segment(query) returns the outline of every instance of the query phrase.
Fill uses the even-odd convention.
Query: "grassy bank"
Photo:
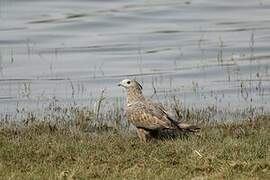
[[[164,179],[237,179],[270,179],[270,117],[266,116],[260,116],[252,122],[245,121],[232,124],[205,124],[199,134],[163,140],[161,139],[155,139],[146,144],[140,143],[137,137],[131,131],[124,131],[110,130],[95,132],[85,132],[77,128],[61,126],[53,126],[49,123],[39,122],[34,122],[27,126],[18,128],[14,127],[2,127],[0,131],[0,179],[78,179],[101,178],[115,179],[122,178],[130,179],[134,178],[143,179],[155,178]]]

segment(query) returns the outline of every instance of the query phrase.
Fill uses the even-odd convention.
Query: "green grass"
[[[49,123],[37,122],[27,126],[18,128],[12,127],[2,127],[0,131],[0,179],[88,179],[92,178],[103,179],[216,179],[270,179],[270,117],[266,116],[258,117],[253,123],[247,122],[242,122],[230,124],[205,124],[199,134],[186,136],[173,139],[154,139],[145,144],[140,142],[134,133],[127,131],[119,131],[113,130],[96,132],[92,133],[82,131],[77,128],[56,126],[53,126]]]

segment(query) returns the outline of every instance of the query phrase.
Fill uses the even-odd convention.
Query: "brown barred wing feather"
[[[128,105],[127,110],[127,118],[134,126],[150,130],[161,129],[172,128],[172,123],[168,120],[167,116],[161,109],[157,108],[152,104],[150,104],[144,101],[139,101]]]

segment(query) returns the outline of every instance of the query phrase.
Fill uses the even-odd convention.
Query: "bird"
[[[143,87],[134,79],[124,79],[117,85],[126,89],[127,93],[126,116],[127,120],[137,128],[137,133],[139,138],[141,142],[147,142],[147,136],[152,132],[168,129],[171,130],[179,130],[185,132],[195,132],[201,128],[194,125],[190,125],[185,123],[181,123],[173,119],[170,114],[169,114],[161,103],[153,101],[153,100],[145,98],[142,92]]]

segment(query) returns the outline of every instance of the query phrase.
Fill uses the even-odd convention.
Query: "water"
[[[54,99],[65,104],[75,103],[79,105],[89,105],[104,89],[106,98],[110,101],[125,95],[123,90],[116,86],[121,79],[136,77],[143,85],[145,95],[161,100],[168,96],[176,95],[185,106],[205,107],[214,105],[220,109],[236,109],[250,107],[269,109],[270,91],[270,80],[269,76],[270,56],[270,2],[265,0],[188,0],[184,1],[174,0],[165,1],[161,0],[116,0],[112,1],[60,0],[51,1],[39,0],[0,0],[0,101],[1,113],[14,112],[17,107],[30,109],[43,108]],[[153,96],[154,89],[158,92]]]

